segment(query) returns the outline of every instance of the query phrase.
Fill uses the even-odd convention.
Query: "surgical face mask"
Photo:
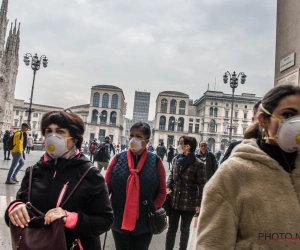
[[[271,114],[265,109],[261,106],[262,110],[266,113],[270,115],[274,118],[279,121],[279,125],[276,136],[274,137],[267,137],[264,139],[275,139],[282,150],[289,153],[294,152],[300,150],[300,116],[294,116],[284,120],[279,118],[274,115]]]
[[[142,148],[142,143],[141,143],[142,141],[135,137],[132,137],[129,142],[129,146],[131,151],[133,152],[137,152],[141,150]]]
[[[50,133],[46,136],[45,141],[45,147],[46,151],[51,157],[55,159],[61,157],[69,151],[67,147],[67,139],[71,139],[73,137],[64,137],[61,135],[57,133]]]
[[[180,154],[183,154],[183,150],[180,144],[177,148],[177,152]]]

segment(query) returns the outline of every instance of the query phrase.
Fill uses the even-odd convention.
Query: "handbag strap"
[[[68,196],[63,203],[63,204],[60,205],[60,207],[63,207],[68,200],[77,188],[87,174],[92,168],[97,168],[94,166],[90,166],[85,172],[79,180]]]
[[[29,179],[28,195],[28,202],[30,203],[31,194],[31,190],[32,178],[33,166],[30,166]]]
[[[147,210],[147,211],[149,218],[152,214],[152,213],[148,204],[147,200],[144,200],[143,203]]]

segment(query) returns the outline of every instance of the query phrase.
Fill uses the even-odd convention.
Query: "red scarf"
[[[122,226],[121,228],[125,230],[132,231],[134,230],[136,223],[136,222],[139,217],[139,205],[140,189],[140,185],[138,173],[141,171],[147,158],[147,155],[148,151],[146,147],[144,151],[145,152],[143,152],[139,161],[136,170],[134,167],[134,155],[132,155],[131,150],[127,150],[127,158],[128,166],[130,173],[130,174],[127,180],[126,193],[126,201],[123,216]]]

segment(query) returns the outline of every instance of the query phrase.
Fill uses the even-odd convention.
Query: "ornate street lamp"
[[[28,111],[28,117],[27,122],[30,128],[31,128],[31,114],[33,110],[32,107],[32,103],[34,86],[36,71],[38,71],[40,68],[41,61],[42,63],[44,68],[46,68],[48,64],[48,60],[46,56],[44,55],[42,55],[39,59],[36,53],[33,57],[30,53],[26,53],[24,57],[24,62],[26,66],[29,66],[30,62],[30,59],[28,58],[31,58],[31,67],[33,71],[33,80],[31,92],[30,102],[29,109],[25,111]]]
[[[228,70],[224,75],[223,77],[223,81],[226,85],[228,82],[228,74],[230,77],[230,86],[232,89],[232,94],[231,111],[231,115],[229,131],[229,143],[231,143],[232,139],[232,128],[233,112],[234,96],[235,88],[239,87],[238,86],[238,80],[241,75],[240,83],[243,84],[245,83],[246,79],[247,76],[242,72],[240,72],[237,76],[234,70],[232,76]]]

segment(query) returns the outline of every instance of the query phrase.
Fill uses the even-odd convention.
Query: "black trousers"
[[[149,247],[152,239],[153,234],[152,233],[148,233],[140,235],[135,236],[131,235],[125,235],[120,233],[113,230],[112,229],[113,239],[114,237],[115,246],[116,250],[148,250]]]
[[[176,233],[178,228],[179,220],[181,219],[180,231],[181,231],[180,237],[179,250],[186,250],[187,248],[189,238],[190,230],[190,226],[193,218],[195,214],[195,211],[182,211],[171,208],[171,213],[169,217],[168,216],[169,221],[169,225],[168,230],[166,236],[166,243],[165,250],[173,250],[175,243]]]

